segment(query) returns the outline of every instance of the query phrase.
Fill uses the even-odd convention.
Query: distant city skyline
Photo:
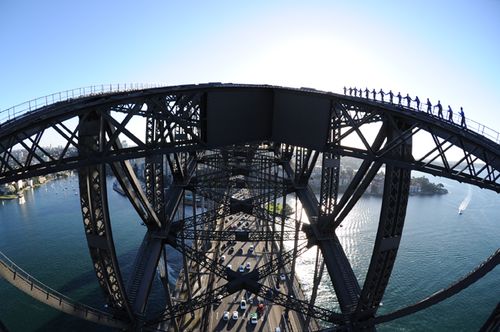
[[[141,82],[162,83],[169,85],[210,82],[257,83],[297,87],[303,86],[341,93],[344,86],[406,93],[424,100],[429,97],[434,105],[439,99],[446,110],[448,104],[457,112],[462,105],[467,116],[500,132],[500,119],[494,116],[500,91],[500,43],[496,42],[500,31],[500,1],[486,0],[477,2],[459,1],[421,1],[417,3],[377,2],[352,3],[319,1],[308,2],[236,3],[226,1],[214,3],[196,2],[191,3],[150,1],[138,5],[132,2],[107,2],[89,1],[84,3],[3,1],[0,5],[0,40],[4,51],[0,54],[2,64],[0,110],[40,96],[64,90],[96,84]]]

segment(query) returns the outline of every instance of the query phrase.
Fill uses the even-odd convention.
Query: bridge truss
[[[461,291],[493,269],[500,261],[499,249],[467,275],[448,287],[414,304],[383,315],[377,314],[394,266],[404,226],[412,170],[440,176],[500,193],[500,145],[477,133],[415,109],[362,98],[304,89],[226,84],[209,84],[106,93],[61,101],[18,116],[0,125],[0,184],[64,170],[78,169],[81,209],[85,234],[97,279],[109,308],[108,322],[132,328],[155,328],[166,320],[175,326],[178,318],[243,289],[304,315],[330,323],[333,329],[358,331],[375,329],[376,325],[420,311]],[[384,170],[383,198],[375,242],[364,283],[360,285],[336,232],[380,170]],[[146,228],[144,239],[138,250],[129,283],[125,285],[116,255],[108,206],[106,180],[110,169]],[[185,279],[190,299],[180,303],[173,301],[165,279],[167,308],[153,314],[147,304],[156,270],[167,263],[165,246],[170,246],[181,253],[186,272],[188,263],[196,265],[197,274],[208,272],[227,281],[222,286],[192,297],[189,274]],[[312,247],[317,247],[314,289],[324,277],[331,279],[339,310],[317,306],[315,291],[308,300],[270,290],[262,280],[286,268],[294,278],[297,257]],[[243,275],[229,270],[206,252],[213,241],[265,241],[272,252],[270,261]],[[264,227],[257,231],[216,229],[216,222],[236,214],[252,215]],[[339,199],[339,177],[341,160],[346,157],[361,159],[361,165]],[[297,209],[292,216],[268,207],[283,204],[293,195],[300,202],[309,222],[304,224]],[[190,193],[194,207],[200,196],[206,202],[204,211],[189,217],[181,217],[186,193]],[[316,196],[309,184],[316,165],[320,167],[320,192]],[[484,326],[484,330],[498,328],[500,315],[498,305]],[[131,168],[130,159],[144,158],[144,180]],[[56,152],[43,144],[47,136],[60,138],[63,148]],[[290,250],[285,245],[286,241],[295,243]]]

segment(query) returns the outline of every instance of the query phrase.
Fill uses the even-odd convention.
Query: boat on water
[[[464,210],[459,208],[458,210],[458,214],[461,215],[462,215],[463,211]]]

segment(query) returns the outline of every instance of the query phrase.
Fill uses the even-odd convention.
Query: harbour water
[[[442,182],[450,192],[445,196],[411,196],[409,202],[405,227],[397,260],[379,313],[387,313],[420,300],[447,286],[470,271],[500,247],[500,213],[498,209],[500,196],[492,192],[443,179],[430,177],[432,182]],[[84,235],[79,202],[77,176],[53,181],[37,189],[24,191],[25,204],[19,204],[18,200],[6,201],[0,204],[0,249],[23,269],[51,287],[82,303],[101,308],[105,306],[95,278]],[[379,326],[378,331],[477,331],[500,299],[500,268],[497,267],[484,278],[457,295],[420,313]],[[108,330],[60,313],[33,300],[0,279],[0,320],[12,331],[104,331]],[[379,197],[363,197],[339,230],[338,235],[361,283],[366,273],[376,232],[381,200]],[[126,198],[111,190],[113,178],[108,178],[108,195],[117,254],[126,278],[145,230]],[[311,292],[315,250],[310,250],[299,258],[301,282],[306,293]],[[336,309],[331,285],[324,278],[318,293],[318,305]],[[169,252],[171,274],[178,273],[182,264],[179,254]],[[152,303],[162,305],[160,287],[158,282],[153,288]],[[457,213],[467,196],[469,201],[462,215]]]

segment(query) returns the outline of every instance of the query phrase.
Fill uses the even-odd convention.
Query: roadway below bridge
[[[246,290],[242,289],[223,298],[213,299],[215,303],[185,316],[180,320],[179,331],[246,331],[261,332],[318,330],[319,326],[315,320],[311,319],[308,328],[304,328],[305,316],[275,304],[268,300],[257,296]],[[212,259],[216,261],[239,274],[249,273],[256,268],[267,263],[279,253],[278,243],[267,242],[267,249],[265,241],[246,242],[240,241],[211,241],[211,250],[206,254]],[[286,267],[260,280],[261,284],[284,294],[296,296],[299,300],[305,300],[298,279],[290,280],[290,265]],[[260,223],[255,217],[241,212],[218,220],[216,226],[217,230],[265,230],[265,226]],[[226,284],[227,280],[209,272],[201,273],[199,280],[192,264],[190,268],[190,279],[193,297]],[[182,293],[182,297],[185,301],[187,293],[183,282],[178,280],[176,290],[177,295]],[[181,271],[181,280],[185,274]]]

